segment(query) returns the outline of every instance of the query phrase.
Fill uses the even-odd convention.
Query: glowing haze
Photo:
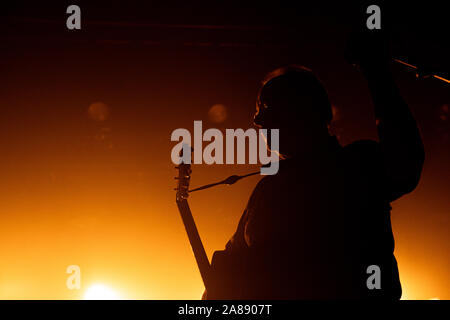
[[[259,82],[270,69],[290,63],[301,63],[313,69],[327,86],[332,103],[338,107],[338,116],[333,126],[343,144],[362,138],[376,138],[372,107],[366,85],[360,74],[341,58],[345,32],[328,19],[319,17],[301,19],[295,16],[301,32],[281,34],[277,45],[275,31],[244,30],[162,29],[83,24],[87,29],[68,34],[64,24],[60,30],[55,24],[16,22],[8,29],[0,55],[3,79],[0,94],[0,299],[77,299],[102,298],[139,299],[196,299],[201,297],[203,286],[175,202],[175,171],[169,154],[175,143],[170,141],[170,133],[177,128],[191,128],[194,120],[203,120],[204,129],[250,128]],[[418,119],[423,133],[427,154],[422,180],[416,190],[393,204],[392,220],[401,279],[406,299],[450,299],[449,169],[449,122],[447,105],[450,100],[448,88],[434,82],[419,81],[400,68],[394,70],[402,91]],[[223,186],[193,194],[190,203],[208,255],[223,248],[235,229],[252,189],[261,177],[257,175],[230,187]],[[255,171],[256,167],[248,165],[203,165],[193,165],[192,187],[217,181],[232,175]],[[78,265],[81,271],[81,289],[69,290],[66,285],[68,265]],[[167,20],[178,24],[187,19],[185,13],[170,8]],[[121,7],[116,12],[116,22],[140,13]],[[93,9],[88,13],[95,19],[115,19],[112,11],[104,18],[100,13],[109,8]],[[149,8],[142,18],[159,21],[161,13]],[[205,25],[217,22],[214,16],[204,15],[207,21],[195,23]],[[30,16],[45,16],[39,7],[29,11]],[[253,7],[241,22],[246,25],[253,17]],[[268,20],[254,16],[255,24]],[[302,41],[289,47],[296,38]],[[274,17],[270,9],[266,17]]]

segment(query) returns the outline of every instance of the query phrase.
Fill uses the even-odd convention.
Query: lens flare
[[[110,288],[104,285],[100,284],[95,284],[93,285],[87,289],[84,295],[84,300],[116,300],[120,299],[120,297],[118,293]]]

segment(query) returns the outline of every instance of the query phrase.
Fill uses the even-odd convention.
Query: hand
[[[345,51],[344,56],[348,62],[361,68],[363,72],[379,71],[382,70],[387,69],[390,60],[389,41],[386,34],[381,30],[366,30],[364,31],[352,32],[349,37]]]

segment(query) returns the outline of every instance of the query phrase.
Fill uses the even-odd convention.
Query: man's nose
[[[262,126],[262,116],[260,111],[258,111],[254,114],[253,121],[254,125],[258,126]]]
[[[253,119],[254,124],[260,127],[265,127],[268,123],[270,119],[270,116],[267,108],[259,108],[255,114],[254,117],[254,121]]]

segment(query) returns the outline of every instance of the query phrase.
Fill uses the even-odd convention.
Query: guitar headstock
[[[178,171],[178,176],[174,179],[178,180],[176,191],[176,201],[179,202],[184,200],[188,198],[189,194],[188,193],[190,181],[190,177],[192,170],[191,171],[191,166],[192,165],[181,162],[178,166],[174,167],[179,170]]]

